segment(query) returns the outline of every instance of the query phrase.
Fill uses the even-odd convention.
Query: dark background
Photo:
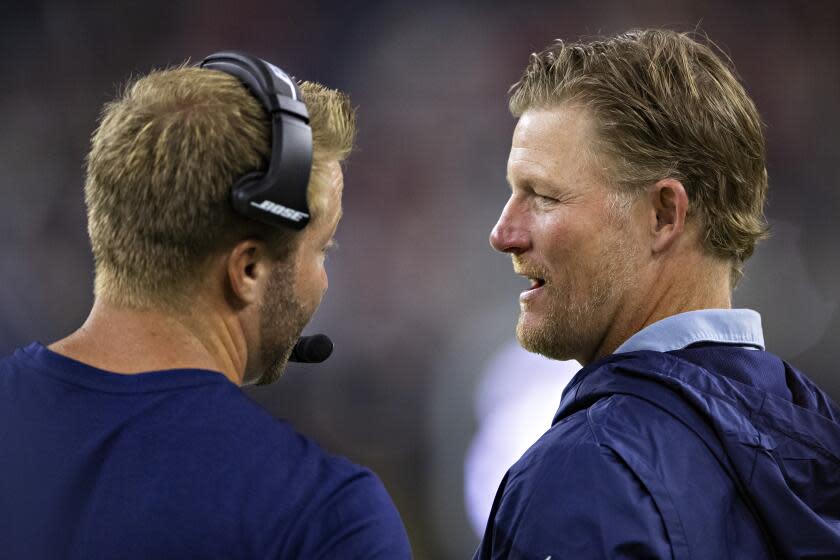
[[[99,111],[128,76],[234,47],[268,59],[297,76],[349,91],[359,114],[358,148],[346,172],[345,217],[337,235],[341,248],[329,264],[331,289],[310,330],[328,332],[336,344],[335,356],[322,366],[293,366],[275,386],[248,390],[256,399],[328,448],[378,471],[403,514],[418,559],[467,557],[478,540],[465,522],[461,481],[462,455],[475,426],[471,394],[487,357],[512,334],[522,282],[512,274],[509,259],[491,251],[486,237],[506,199],[505,164],[514,122],[506,109],[506,91],[523,70],[528,55],[551,41],[660,25],[686,31],[699,27],[729,54],[767,124],[771,192],[768,207],[774,237],[759,247],[735,296],[735,303],[762,312],[768,348],[799,366],[838,399],[840,395],[840,256],[838,248],[840,201],[836,170],[840,156],[840,4],[833,2],[591,2],[425,3],[238,0],[234,2],[144,0],[140,2],[3,2],[0,11],[0,165],[3,197],[0,211],[0,353],[36,339],[49,344],[82,323],[91,303],[92,264],[85,229],[82,164]]]

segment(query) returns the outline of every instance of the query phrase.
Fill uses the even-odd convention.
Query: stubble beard
[[[260,385],[271,384],[279,379],[286,368],[292,351],[303,329],[311,317],[311,313],[304,309],[296,295],[293,271],[290,264],[277,266],[269,281],[266,299],[261,313],[260,324],[261,339],[259,363],[263,365],[264,371],[253,384]]]
[[[604,338],[615,309],[632,282],[632,261],[621,238],[617,236],[611,243],[611,247],[605,251],[585,269],[580,269],[555,283],[551,282],[543,286],[545,303],[539,319],[526,321],[526,314],[535,312],[523,309],[520,313],[516,329],[517,340],[524,349],[556,360],[587,359],[593,355]]]

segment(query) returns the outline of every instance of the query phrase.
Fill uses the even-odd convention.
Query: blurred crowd
[[[35,340],[49,343],[77,327],[91,304],[92,261],[87,242],[82,192],[84,159],[100,108],[129,76],[226,49],[241,49],[272,61],[295,75],[348,91],[359,111],[358,149],[348,164],[339,251],[329,258],[330,291],[308,332],[327,332],[336,343],[335,355],[323,365],[294,365],[277,385],[247,390],[256,400],[332,450],[378,471],[403,514],[418,559],[467,557],[478,541],[464,506],[464,461],[478,427],[476,392],[484,372],[512,336],[523,281],[513,275],[508,257],[492,252],[486,238],[507,197],[505,167],[514,121],[508,112],[506,92],[525,66],[529,54],[552,41],[657,26],[704,31],[730,56],[766,122],[771,192],[767,211],[774,235],[758,248],[735,295],[735,305],[756,308],[763,316],[767,347],[798,366],[840,401],[840,188],[835,172],[840,150],[840,7],[834,2],[621,2],[327,2],[217,1],[72,2],[55,0],[0,6],[0,124],[0,193],[0,353]],[[523,386],[530,382],[527,358],[516,374]]]

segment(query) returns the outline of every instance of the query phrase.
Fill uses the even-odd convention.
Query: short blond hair
[[[716,54],[710,41],[706,45],[687,34],[664,30],[635,30],[614,37],[574,43],[558,41],[532,56],[522,78],[511,88],[510,109],[517,118],[530,108],[545,108],[568,102],[580,103],[591,114],[597,131],[597,152],[603,156],[610,182],[631,195],[662,179],[675,177],[684,184],[690,201],[689,212],[701,226],[703,248],[715,255],[732,262],[732,285],[741,277],[743,262],[752,255],[756,242],[768,233],[763,211],[767,188],[764,133],[756,107],[725,61],[729,59]]]
[[[95,263],[95,296],[128,308],[182,305],[210,256],[249,235],[269,241],[278,256],[290,253],[297,237],[287,228],[271,228],[237,216],[229,203],[229,190],[236,180],[247,173],[267,169],[272,131],[264,108],[236,78],[218,71],[182,66],[151,73],[129,82],[116,100],[105,105],[88,155],[85,197],[88,213],[88,227]],[[313,138],[313,165],[308,190],[313,221],[323,212],[324,169],[329,161],[343,161],[352,149],[355,132],[355,113],[346,94],[304,81],[300,87],[309,112]]]

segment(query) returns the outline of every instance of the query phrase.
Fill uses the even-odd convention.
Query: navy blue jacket
[[[582,369],[567,387],[552,426],[507,473],[499,488],[476,559],[655,558],[696,559],[811,558],[840,558],[840,409],[803,375],[770,353],[714,343],[666,353],[645,351],[611,355]]]
[[[398,514],[379,479],[368,470],[331,455],[252,402],[239,388],[217,372],[187,369],[127,375],[118,375],[89,367],[34,344],[0,361],[0,558],[19,559],[267,559],[408,559],[411,555],[405,531]]]

